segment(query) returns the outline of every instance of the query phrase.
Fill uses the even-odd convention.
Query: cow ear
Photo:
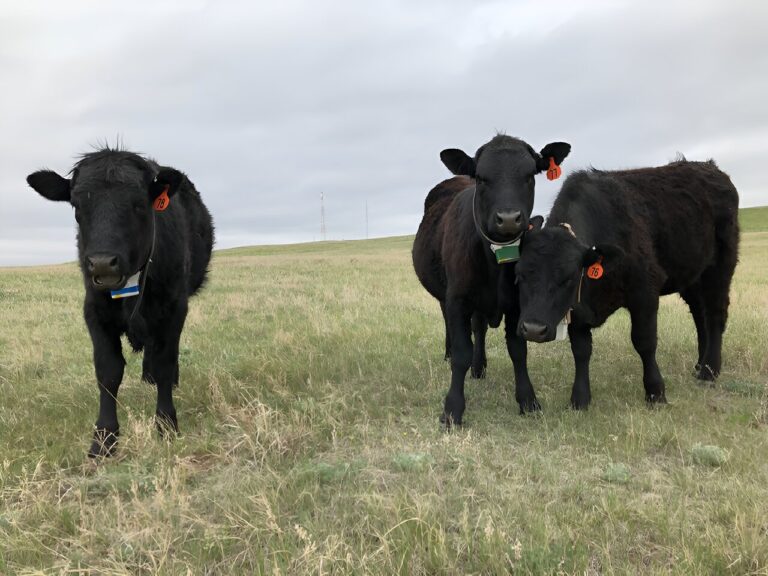
[[[582,266],[587,268],[596,263],[601,263],[609,266],[613,266],[625,256],[625,252],[619,247],[613,244],[599,244],[587,249],[583,255]]]
[[[475,161],[460,149],[445,149],[440,154],[440,158],[443,163],[454,175],[475,177]]]
[[[550,159],[553,159],[555,163],[558,167],[569,154],[571,149],[570,144],[563,142],[554,142],[546,145],[540,152],[541,157],[537,161],[537,167],[539,171],[547,170],[550,165]]]
[[[528,233],[538,231],[542,229],[544,221],[544,217],[539,215],[530,218],[528,228],[526,232],[522,237],[520,247],[521,254],[524,249],[526,242],[528,238]]]
[[[150,184],[149,191],[151,201],[155,201],[161,194],[166,193],[169,198],[173,196],[178,191],[186,177],[182,172],[172,168],[162,168],[155,176]]]
[[[531,217],[529,223],[528,230],[531,231],[539,230],[542,228],[544,221],[544,217],[539,215]]]
[[[63,177],[55,172],[48,170],[42,170],[33,173],[26,177],[27,183],[42,196],[53,201],[70,201],[70,180]]]

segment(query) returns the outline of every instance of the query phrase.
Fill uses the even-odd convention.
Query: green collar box
[[[519,260],[520,256],[520,242],[519,240],[511,244],[501,246],[499,245],[491,244],[491,249],[494,253],[498,264],[510,263]]]

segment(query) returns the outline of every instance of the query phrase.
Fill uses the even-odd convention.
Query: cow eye
[[[144,213],[146,209],[146,206],[142,203],[137,203],[133,205],[133,209],[135,213],[140,214]]]

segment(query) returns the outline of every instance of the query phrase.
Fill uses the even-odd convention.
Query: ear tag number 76
[[[587,274],[588,278],[595,280],[600,279],[603,275],[604,271],[603,267],[601,263],[602,257],[598,261],[589,266],[587,270]]]

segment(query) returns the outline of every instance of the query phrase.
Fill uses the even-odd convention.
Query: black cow
[[[517,335],[518,299],[514,281],[514,261],[520,238],[529,225],[534,201],[534,176],[546,169],[551,179],[559,175],[559,165],[570,151],[570,145],[561,142],[548,144],[538,153],[523,140],[499,134],[477,150],[474,159],[457,149],[444,150],[440,156],[444,164],[457,176],[440,184],[430,192],[425,203],[425,213],[414,242],[413,251],[414,268],[422,284],[440,302],[446,325],[446,353],[450,355],[452,376],[441,419],[448,425],[461,425],[465,406],[464,381],[467,371],[473,363],[472,324],[475,330],[474,375],[481,376],[485,363],[484,340],[487,325],[497,327],[505,315],[506,343],[515,368],[516,398],[522,413],[540,409],[527,372],[525,341]]]
[[[679,293],[690,308],[698,333],[697,376],[703,380],[714,380],[721,370],[721,343],[729,306],[729,289],[737,258],[739,234],[737,216],[739,195],[728,177],[712,162],[691,162],[683,160],[661,167],[609,172],[593,170],[575,173],[566,180],[547,219],[547,227],[526,233],[522,255],[517,267],[521,308],[519,333],[528,340],[539,342],[553,340],[557,323],[572,311],[568,329],[576,370],[570,405],[581,410],[590,404],[589,362],[592,350],[591,329],[601,325],[619,306],[628,308],[632,321],[631,340],[642,361],[646,401],[653,403],[666,401],[664,383],[656,362],[658,301],[661,294]]]
[[[75,165],[68,179],[46,169],[27,176],[28,184],[47,199],[72,203],[78,225],[78,257],[85,284],[84,317],[92,340],[95,371],[100,391],[99,413],[89,457],[113,455],[119,433],[116,400],[125,365],[120,338],[125,332],[135,352],[144,349],[143,379],[157,386],[156,422],[160,433],[179,430],[171,388],[178,384],[179,340],[186,316],[189,297],[197,292],[205,281],[213,243],[213,226],[211,217],[194,186],[183,173],[127,151],[106,148],[84,155]]]

